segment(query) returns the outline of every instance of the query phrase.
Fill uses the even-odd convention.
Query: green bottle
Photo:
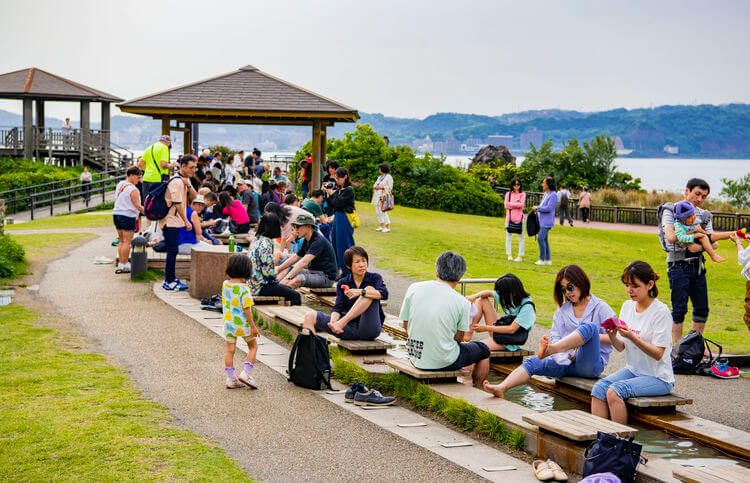
[[[228,240],[228,251],[231,253],[235,251],[235,239],[234,235],[230,235],[230,236]]]

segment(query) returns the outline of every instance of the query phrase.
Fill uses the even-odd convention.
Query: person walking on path
[[[522,262],[525,255],[524,216],[523,210],[525,206],[526,194],[522,189],[520,178],[514,178],[511,182],[510,191],[505,194],[504,202],[506,210],[506,221],[505,225],[506,233],[506,254],[509,261]],[[512,255],[512,239],[514,233],[518,238],[518,256],[514,259]]]
[[[394,181],[390,173],[390,166],[386,163],[379,164],[379,171],[380,175],[374,184],[371,202],[374,206],[379,226],[376,230],[385,233],[390,232],[390,220],[388,211],[382,211],[382,202],[385,197],[392,194]]]
[[[485,381],[484,387],[497,397],[503,398],[507,390],[526,383],[532,375],[543,375],[551,377],[575,376],[592,378],[598,377],[607,365],[612,348],[609,338],[600,324],[605,320],[616,315],[607,303],[590,293],[590,279],[578,265],[567,265],[558,272],[553,289],[553,296],[558,306],[553,317],[553,325],[549,336],[543,336],[537,356],[528,358],[497,386]]]
[[[355,244],[353,236],[354,229],[347,215],[355,212],[355,205],[354,192],[348,171],[342,167],[338,167],[335,175],[336,189],[325,189],[328,195],[327,201],[334,210],[334,220],[331,235],[332,243],[336,256],[337,265],[341,271],[342,276],[348,275],[349,272],[344,262],[344,253],[347,249]]]
[[[675,381],[671,360],[671,315],[668,307],[656,298],[658,294],[656,283],[659,277],[648,263],[634,260],[624,271],[621,278],[630,299],[624,302],[617,322],[607,326],[606,331],[612,346],[619,352],[625,350],[627,362],[626,367],[597,382],[591,392],[591,413],[597,416],[609,419],[621,424],[626,424],[628,417],[625,400],[631,397],[664,396],[670,393],[674,386]]]
[[[184,155],[179,162],[180,170],[177,176],[169,181],[165,194],[165,200],[170,208],[166,217],[160,221],[167,252],[165,263],[165,280],[162,286],[165,290],[176,291],[186,291],[189,287],[175,277],[176,258],[179,250],[179,229],[184,227],[187,231],[192,230],[192,226],[187,216],[188,188],[190,184],[190,179],[193,175],[196,168],[196,162],[194,157],[190,155]]]
[[[570,226],[573,226],[573,220],[571,216],[570,207],[570,200],[571,194],[567,188],[567,186],[563,184],[558,194],[559,202],[560,203],[559,222],[561,226],[564,226],[564,221],[566,218],[569,222]]]
[[[223,333],[226,340],[225,364],[226,382],[226,389],[233,389],[246,386],[257,390],[257,385],[251,374],[255,364],[258,347],[259,332],[252,315],[253,300],[246,280],[251,277],[252,264],[249,258],[243,254],[233,254],[227,264],[226,273],[230,280],[223,281],[222,290]],[[248,352],[243,365],[243,370],[239,376],[235,376],[234,357],[237,337],[242,337],[248,345]]]
[[[84,200],[87,208],[90,200],[90,193],[92,178],[92,174],[90,173],[87,165],[84,165],[83,171],[80,176],[80,181],[81,181]]]
[[[140,201],[140,194],[136,186],[142,174],[139,168],[135,166],[131,166],[126,172],[126,179],[120,182],[117,186],[115,192],[115,199],[113,211],[113,220],[118,236],[119,241],[118,248],[118,261],[116,273],[129,273],[131,269],[129,259],[130,246],[134,234],[137,228],[137,223],[138,217],[144,211]]]
[[[249,280],[253,296],[280,296],[293,305],[301,305],[301,297],[300,293],[286,285],[279,283],[274,264],[274,239],[281,237],[280,221],[274,213],[264,213],[261,218],[253,242],[249,245],[248,256],[252,263],[252,274]]]
[[[591,203],[591,198],[592,196],[587,187],[583,187],[583,191],[579,194],[579,206],[581,210],[581,214],[582,222],[586,223],[589,222],[589,218]]]
[[[170,162],[170,150],[172,143],[171,137],[166,135],[160,137],[158,141],[146,149],[139,162],[139,167],[144,171],[143,182],[143,197],[149,194],[150,189],[153,184],[168,180],[169,170],[178,167],[178,162]]]
[[[555,181],[553,177],[549,176],[543,180],[541,185],[544,193],[540,205],[531,208],[539,214],[540,228],[537,238],[539,249],[539,260],[534,264],[539,265],[551,265],[551,254],[548,236],[549,232],[554,226],[555,211],[557,204],[557,197]]]
[[[672,314],[673,325],[672,330],[673,342],[677,343],[682,337],[684,319],[687,312],[687,303],[689,298],[692,306],[692,330],[703,333],[709,312],[706,273],[702,252],[695,253],[681,246],[675,230],[674,203],[666,203],[661,206],[662,216],[659,228],[659,237],[663,248],[667,253],[667,273],[671,292]],[[699,208],[711,191],[705,179],[691,178],[687,183],[683,199],[693,205],[696,217],[695,223],[708,233],[713,231],[711,211]]]

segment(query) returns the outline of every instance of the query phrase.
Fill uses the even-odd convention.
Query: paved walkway
[[[34,219],[42,219],[61,214],[74,213],[86,209],[87,207],[83,199],[75,199],[71,201],[70,209],[67,201],[53,204],[53,212],[51,215],[49,205],[35,208],[34,213]],[[11,201],[6,200],[6,218],[12,218],[15,223],[23,223],[31,220],[31,213],[29,210],[20,212],[13,214],[11,211]],[[88,206],[90,209],[105,201],[114,201],[114,188],[110,191],[106,191],[103,202],[101,193],[92,196]]]

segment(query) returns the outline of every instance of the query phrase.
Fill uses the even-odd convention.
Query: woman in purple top
[[[540,226],[540,230],[537,237],[539,248],[539,260],[534,264],[539,265],[551,265],[551,256],[548,235],[549,231],[554,227],[554,220],[557,203],[556,183],[553,177],[549,176],[543,179],[541,186],[545,193],[539,206],[533,206],[532,210],[537,212],[539,216]]]

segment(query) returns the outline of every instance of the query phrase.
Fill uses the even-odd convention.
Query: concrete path
[[[47,204],[41,207],[36,207],[34,211],[34,219],[41,219],[56,215],[70,213],[74,213],[88,208],[92,208],[106,201],[114,201],[114,189],[105,192],[104,199],[100,192],[93,194],[87,207],[82,198],[72,200],[70,206],[67,201],[59,203],[55,203],[52,208],[52,213],[50,213],[50,206]],[[12,218],[15,223],[22,223],[32,220],[30,210],[23,211],[16,213],[12,213],[12,199],[6,199],[6,218]]]
[[[54,304],[62,315],[72,320],[95,344],[94,350],[112,357],[113,361],[126,369],[145,396],[167,406],[177,424],[215,439],[254,478],[271,481],[305,480],[361,480],[365,479],[452,480],[472,481],[482,479],[478,475],[322,399],[313,392],[293,386],[283,377],[260,362],[254,375],[261,388],[257,391],[225,390],[222,359],[225,344],[218,336],[155,298],[150,284],[133,284],[125,276],[115,277],[111,266],[92,264],[93,257],[111,256],[110,229],[100,229],[101,237],[73,250],[69,256],[51,263],[40,285],[39,294]],[[242,361],[238,354],[236,366]]]

